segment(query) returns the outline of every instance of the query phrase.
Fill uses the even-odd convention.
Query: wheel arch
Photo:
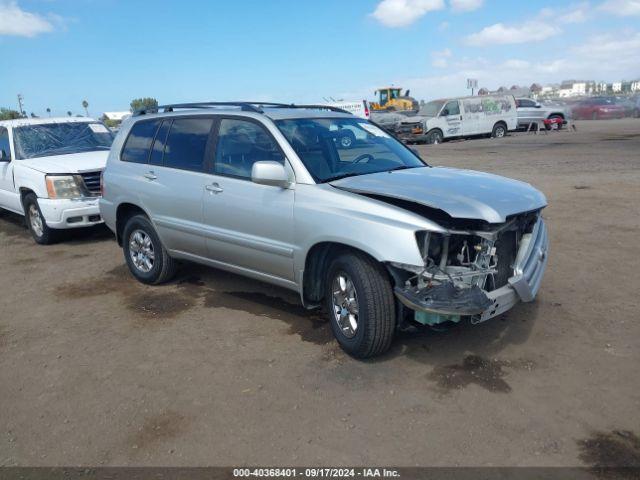
[[[383,262],[376,258],[375,254],[353,245],[336,241],[322,241],[313,245],[307,252],[305,258],[303,274],[301,280],[301,298],[305,306],[314,306],[319,304],[323,299],[325,288],[326,273],[332,260],[339,255],[346,253],[353,253],[362,255],[367,257],[380,265],[385,272],[390,273]],[[393,283],[393,276],[389,275],[389,277]]]
[[[28,187],[20,187],[19,190],[21,200],[24,204],[24,199],[25,199],[27,195],[32,194],[36,195],[37,198],[37,196],[36,192],[32,189]]]
[[[125,202],[120,204],[119,204],[116,210],[116,227],[115,232],[117,241],[119,246],[122,246],[122,234],[125,226],[128,219],[135,215],[140,214],[145,216],[150,219],[149,215],[144,209],[137,205],[132,203]]]

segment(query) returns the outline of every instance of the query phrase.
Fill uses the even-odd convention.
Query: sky
[[[249,100],[254,101],[321,102],[326,99],[374,99],[375,88],[391,84],[411,90],[412,97],[426,99],[468,94],[466,78],[477,78],[480,87],[495,89],[502,86],[556,83],[568,79],[607,81],[640,79],[640,0],[535,1],[495,0],[180,0],[0,0],[0,107],[17,108],[17,93],[23,94],[25,112],[44,116],[47,107],[55,114],[83,113],[81,102],[87,99],[91,116],[128,109],[132,98],[152,96],[162,104],[193,101]]]

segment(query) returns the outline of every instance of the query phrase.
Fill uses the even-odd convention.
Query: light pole
[[[22,94],[19,93],[17,96],[19,109],[19,113],[22,115],[24,115],[23,104],[23,98]]]

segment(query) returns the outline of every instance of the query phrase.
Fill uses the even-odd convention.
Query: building
[[[122,122],[122,121],[131,116],[131,111],[118,111],[116,112],[104,112],[100,119],[110,128],[115,128],[119,126]]]
[[[117,112],[104,112],[102,117],[108,120],[120,123],[121,122],[129,116],[131,115],[131,111],[121,111]]]
[[[630,91],[634,93],[636,92],[640,92],[640,80],[634,80],[636,81],[632,81],[630,87]]]
[[[563,81],[557,94],[561,97],[572,97],[585,95],[587,91],[587,82],[570,80],[571,81]]]
[[[608,91],[608,84],[605,82],[598,82],[595,87],[595,92],[598,94],[606,94]]]
[[[613,93],[621,93],[622,91],[622,82],[613,82],[611,86],[611,89]]]

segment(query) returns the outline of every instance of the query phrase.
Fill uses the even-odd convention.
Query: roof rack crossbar
[[[341,108],[329,105],[313,104],[304,104],[300,105],[296,104],[279,104],[281,105],[276,104],[275,106],[278,108],[289,108],[312,109],[316,109],[327,110],[339,113],[353,114],[348,111]]]
[[[136,116],[159,112],[161,109],[165,112],[171,112],[175,109],[202,109],[214,107],[221,107],[228,106],[237,107],[245,111],[249,111],[257,113],[264,113],[261,107],[304,109],[316,109],[327,110],[340,113],[352,114],[349,111],[336,107],[328,105],[319,105],[313,104],[303,105],[269,102],[252,102],[245,101],[241,102],[200,102],[160,105],[155,107],[140,109],[133,112],[133,116]]]
[[[220,106],[229,106],[238,107],[242,110],[255,112],[256,113],[263,113],[261,109],[255,106],[258,103],[255,104],[251,102],[195,102],[191,103],[169,104],[137,110],[133,113],[133,116],[142,115],[150,113],[158,113],[161,109],[168,113],[176,109],[201,109]]]

